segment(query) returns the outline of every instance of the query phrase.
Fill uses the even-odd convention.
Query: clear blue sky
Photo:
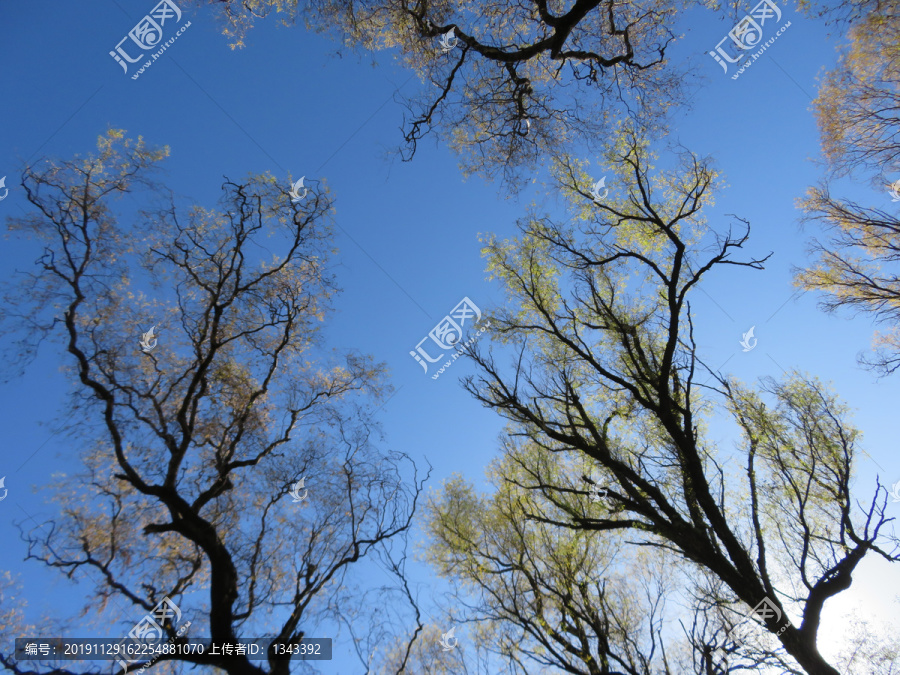
[[[464,181],[452,154],[443,146],[423,142],[414,163],[390,162],[385,152],[399,144],[403,110],[392,98],[398,86],[407,95],[423,85],[381,52],[374,67],[367,57],[335,56],[336,43],[298,27],[287,29],[263,20],[250,32],[245,49],[232,51],[209,10],[183,7],[192,25],[136,82],[125,76],[107,53],[155,3],[143,0],[13,3],[0,3],[0,176],[6,175],[10,196],[0,203],[0,217],[23,214],[28,207],[19,184],[22,163],[42,155],[66,157],[95,150],[95,138],[111,125],[172,149],[165,180],[179,194],[211,207],[218,198],[223,175],[236,180],[254,171],[326,181],[337,200],[339,296],[329,330],[331,345],[356,348],[388,363],[397,392],[380,413],[388,445],[434,465],[433,486],[456,471],[482,484],[484,466],[496,455],[501,420],[478,405],[457,384],[471,367],[460,361],[434,382],[407,353],[465,295],[486,310],[502,299],[500,288],[486,281],[478,233],[513,234],[515,220],[532,200],[560,217],[561,202],[539,182],[512,200],[476,176]],[[677,116],[673,138],[699,154],[713,154],[730,187],[720,193],[709,222],[725,226],[733,212],[753,223],[747,255],[774,252],[765,272],[724,268],[696,299],[697,333],[706,361],[747,380],[797,367],[831,380],[854,409],[870,456],[857,467],[860,496],[867,503],[876,472],[889,484],[900,480],[898,399],[900,377],[879,382],[856,365],[856,354],[868,346],[872,325],[867,319],[824,315],[811,294],[795,298],[789,269],[805,260],[805,235],[798,229],[795,202],[817,178],[818,136],[810,106],[818,75],[834,62],[834,45],[822,24],[785,10],[792,25],[749,71],[733,82],[707,54],[734,24],[706,11],[693,11],[680,27],[685,37],[672,52],[673,63],[687,64],[698,77],[690,110]],[[25,547],[12,523],[51,517],[52,511],[31,488],[45,483],[52,471],[77,471],[76,446],[53,430],[61,415],[64,388],[58,352],[45,350],[23,378],[2,386],[0,476],[5,475],[9,495],[0,505],[0,568],[20,572],[34,618],[47,607],[71,615],[91,586],[75,586],[33,564],[24,564]],[[885,575],[883,565],[862,565],[853,599],[867,606],[898,594],[898,584]],[[33,261],[33,250],[8,240],[0,250],[4,273]],[[873,206],[887,207],[888,194],[844,181],[845,193]],[[340,644],[334,646],[338,658],[321,672],[358,672]],[[737,341],[754,324],[759,347],[745,354]],[[420,568],[415,572],[425,598],[430,573]],[[725,444],[733,443],[728,426],[713,428]],[[829,621],[839,622],[846,606],[828,610]],[[112,613],[111,621],[137,619]]]

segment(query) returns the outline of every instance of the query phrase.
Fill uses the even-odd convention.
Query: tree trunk
[[[790,627],[780,639],[787,652],[798,662],[809,675],[841,675],[839,671],[827,662],[818,651],[815,644],[803,639],[796,628]]]

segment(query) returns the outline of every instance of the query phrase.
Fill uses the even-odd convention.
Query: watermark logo
[[[309,190],[304,187],[304,183],[305,175],[297,181],[292,185],[292,188],[289,194],[290,194],[294,203],[298,202],[305,198]],[[300,191],[301,187],[304,193],[300,194]]]
[[[752,326],[748,332],[742,334],[742,339],[740,342],[744,352],[748,352],[755,348],[758,343],[758,339],[754,337],[755,326]]]
[[[443,651],[450,651],[458,645],[458,640],[455,636],[455,627],[452,627],[449,631],[441,635],[440,643]]]
[[[308,489],[305,489],[305,477],[297,481],[292,487],[290,493],[293,503],[300,503],[307,499],[308,493]],[[303,489],[303,493],[301,497],[300,490]]]
[[[128,637],[141,640],[154,639],[161,639],[164,635],[163,625],[170,619],[173,626],[180,622],[182,614],[178,606],[169,597],[165,597],[151,612],[139,621],[128,633]]]
[[[148,50],[155,49],[161,45],[160,49],[152,55],[152,60],[146,62],[131,79],[135,79],[159,57],[190,25],[190,21],[182,26],[172,38],[163,43],[164,29],[168,21],[170,30],[172,25],[180,22],[182,18],[182,12],[173,0],[161,0],[148,14],[143,17],[109,53],[122,68],[124,73],[128,75],[128,65],[138,62]],[[134,50],[135,44],[140,51],[133,58],[129,52]],[[131,43],[123,44],[130,39]]]
[[[468,320],[475,325],[481,320],[481,311],[468,297],[464,297],[418,344],[409,353],[423,368],[426,374],[428,373],[428,363],[437,363],[447,351],[461,344],[464,332],[463,328]],[[476,336],[463,343],[432,379],[435,379],[461,355],[465,347],[473,343],[486,329],[489,323],[480,329]],[[429,339],[442,351],[438,356],[432,357],[422,345]]]
[[[591,192],[594,202],[599,204],[608,194],[609,190],[605,186],[605,176],[604,176],[593,185]],[[604,189],[602,196],[600,193],[600,189]]]
[[[780,622],[782,618],[782,612],[775,602],[766,596],[734,625],[728,635],[733,641],[743,645],[743,639],[735,634],[735,629],[744,624],[749,620],[764,626],[767,624],[776,624]],[[789,627],[789,622],[785,622],[774,635],[779,636]],[[756,618],[758,621],[752,621]]]
[[[182,613],[176,604],[167,595],[154,608],[129,631],[126,637],[136,640],[161,640],[165,634],[164,627],[168,621],[173,629],[180,622]],[[116,663],[126,671],[129,665],[140,659],[119,660]],[[177,630],[177,637],[182,636],[192,623],[188,621]],[[137,672],[142,672],[143,668]]]
[[[608,488],[604,485],[594,485],[591,489],[591,496],[590,498],[592,503],[599,503],[605,500],[608,495]]]
[[[896,202],[900,201],[900,179],[899,179],[887,187],[892,198],[891,202]],[[0,187],[2,187],[2,182],[0,182]]]
[[[739,50],[746,51],[758,45],[762,35],[762,27],[749,15],[743,18],[728,34]]]
[[[891,496],[893,502],[900,502],[900,482],[896,482],[898,483],[893,484],[890,492],[889,493]],[[0,487],[2,487],[2,480],[0,480]]]
[[[5,184],[6,176],[3,176],[0,180],[0,186],[4,191],[2,196],[0,196],[0,201],[1,201],[7,197],[9,190],[5,186]]]
[[[762,0],[723,37],[716,46],[715,50],[708,52],[723,69],[723,73],[728,73],[729,64],[736,64],[744,58],[749,50],[759,47],[763,41],[764,26],[768,20],[770,25],[781,21],[782,13],[779,7],[771,0]],[[737,75],[731,76],[734,80],[747,67],[791,25],[788,21],[757,53],[753,54],[751,59],[745,62]],[[723,46],[723,42],[732,48],[730,50]]]
[[[755,616],[764,624],[768,623],[770,619],[774,618],[774,622],[780,622],[782,615],[781,611],[773,601],[765,596],[745,617]]]
[[[589,498],[591,503],[600,503],[605,501],[609,495],[608,489],[605,483],[599,478],[595,477],[593,473],[589,476],[583,475],[582,477],[589,485],[588,492]]]
[[[9,490],[5,488],[5,476],[1,478],[0,479],[0,488],[4,489],[3,490],[3,493],[0,497],[0,501],[4,500],[6,498],[8,491]]]
[[[458,39],[455,33],[455,29],[451,27],[446,33],[441,36],[439,42],[442,52],[446,54],[454,49],[458,43]]]
[[[158,341],[155,336],[154,331],[157,325],[154,325],[146,332],[142,334],[141,339],[139,343],[143,352],[148,353],[157,345]]]

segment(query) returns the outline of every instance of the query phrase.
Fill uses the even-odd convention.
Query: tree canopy
[[[159,176],[169,152],[113,128],[99,138],[97,154],[29,163],[22,174],[29,212],[8,220],[12,231],[41,247],[35,264],[6,289],[4,322],[12,367],[26,366],[40,348],[58,350],[70,383],[68,428],[84,470],[47,486],[56,508],[52,518],[22,528],[29,559],[70,577],[89,572],[101,604],[84,608],[98,617],[114,603],[158,617],[160,634],[179,645],[200,634],[220,643],[263,634],[275,637],[265,661],[185,653],[116,664],[115,673],[155,666],[176,672],[217,668],[234,675],[283,675],[311,667],[275,653],[278,645],[299,645],[323,626],[346,626],[364,673],[429,675],[561,673],[612,675],[767,673],[822,675],[896,670],[900,645],[893,636],[857,634],[850,653],[833,660],[822,648],[825,605],[849,589],[865,560],[900,561],[900,549],[880,477],[860,485],[857,474],[865,444],[849,403],[818,375],[796,370],[748,383],[708,365],[692,302],[705,286],[766,269],[772,253],[758,248],[745,217],[710,215],[722,182],[714,159],[664,142],[672,110],[685,111],[690,71],[670,61],[680,19],[699,4],[645,0],[493,2],[376,0],[193,0],[221,12],[232,47],[243,47],[254,22],[269,17],[332,35],[345,48],[394,56],[425,85],[406,101],[403,159],[412,160],[429,134],[458,152],[465,172],[500,178],[513,193],[543,165],[568,217],[532,206],[521,214],[516,236],[484,235],[482,254],[503,300],[484,311],[491,332],[464,349],[476,371],[461,383],[470,396],[505,422],[483,487],[470,475],[453,475],[425,499],[419,466],[404,452],[385,449],[376,413],[393,391],[385,364],[351,348],[330,349],[328,327],[337,294],[332,193],[314,181],[300,198],[269,173],[224,179],[216,206],[174,197]],[[798,203],[806,222],[825,232],[811,239],[812,260],[795,270],[797,285],[820,293],[823,308],[859,310],[887,326],[863,361],[884,376],[900,368],[900,226],[895,209],[838,196],[837,180],[860,177],[900,202],[900,29],[895,2],[809,3],[799,6],[847,31],[838,66],[824,76],[814,106],[828,175]],[[418,523],[425,532],[420,556],[453,590],[424,609],[407,567],[408,543]],[[99,670],[25,666],[0,646],[0,664],[16,675],[85,675]],[[0,635],[12,638],[29,629],[19,603],[0,608]],[[614,177],[603,196],[581,158],[601,154]],[[72,617],[45,617],[41,631],[74,635]],[[714,422],[729,425],[733,447],[710,430]],[[454,630],[478,638],[458,646]]]
[[[481,373],[465,382],[472,395],[510,421],[512,437],[524,439],[504,446],[505,461],[520,468],[525,478],[506,478],[545,500],[541,508],[525,511],[531,521],[596,533],[628,531],[638,535],[637,545],[673,551],[722,585],[715,595],[696,590],[710,607],[756,606],[766,598],[774,607],[764,627],[776,640],[748,647],[751,657],[796,662],[806,673],[838,674],[818,653],[816,639],[824,602],[849,587],[854,570],[866,554],[900,561],[896,539],[881,537],[888,493],[878,484],[867,506],[858,506],[851,493],[851,477],[859,441],[844,405],[817,380],[799,373],[756,389],[708,369],[699,358],[689,299],[705,278],[727,266],[759,270],[767,258],[736,259],[749,237],[749,226],[718,232],[706,224],[701,211],[712,199],[716,176],[709,162],[683,150],[672,170],[655,170],[647,143],[626,128],[609,158],[622,190],[601,201],[589,201],[574,225],[533,217],[520,222],[521,237],[501,242],[491,237],[485,249],[489,270],[505,287],[511,306],[492,315],[492,328],[510,361],[504,368],[490,350],[469,350]],[[586,513],[579,475],[560,475],[554,456],[571,456],[597,464],[613,507],[605,514]],[[704,420],[714,409],[729,411],[745,439],[734,459],[704,436]],[[574,199],[589,194],[575,164],[560,165],[559,179]],[[744,472],[740,481],[730,476],[725,466],[735,459]],[[775,399],[775,406],[764,403],[763,393]]]
[[[267,633],[276,637],[262,666],[246,658],[223,661],[207,654],[181,653],[160,658],[217,666],[230,673],[288,673],[291,659],[276,655],[274,645],[296,645],[323,621],[346,615],[362,597],[348,572],[363,559],[379,559],[383,568],[398,575],[395,601],[413,600],[402,582],[404,545],[422,485],[408,456],[378,450],[370,407],[387,390],[382,367],[359,353],[323,353],[318,336],[336,286],[328,267],[331,201],[326,190],[314,190],[299,204],[269,175],[251,176],[243,182],[225,181],[219,208],[179,207],[175,201],[136,214],[134,224],[116,212],[114,197],[144,192],[160,200],[167,195],[151,174],[167,153],[111,129],[98,143],[98,154],[29,166],[23,182],[35,213],[12,220],[12,228],[43,242],[35,272],[26,274],[8,301],[17,310],[7,317],[25,331],[21,345],[24,356],[41,341],[58,340],[64,346],[73,383],[71,406],[81,414],[72,427],[82,441],[85,474],[54,487],[61,517],[25,531],[30,557],[71,576],[82,568],[94,571],[101,611],[113,598],[133,606],[135,621],[168,598],[190,622],[194,635],[208,635],[218,643]],[[187,641],[169,616],[159,624],[172,641]],[[45,620],[58,635],[74,634],[59,616]],[[3,652],[2,664],[14,673],[30,674]],[[155,342],[145,336],[150,324],[158,330]],[[14,617],[3,631],[21,630]]]
[[[617,1],[581,0],[567,5],[543,1],[486,3],[475,7],[459,0],[437,2],[318,0],[302,8],[293,0],[213,1],[226,18],[226,33],[238,47],[254,21],[271,14],[288,24],[300,20],[314,30],[333,33],[347,45],[373,52],[393,50],[402,64],[416,73],[429,86],[406,102],[411,114],[404,124],[405,158],[411,159],[419,142],[432,132],[459,152],[465,170],[500,177],[514,190],[524,179],[520,169],[536,166],[547,157],[556,156],[576,142],[598,147],[618,117],[632,116],[653,127],[662,124],[666,110],[683,101],[682,82],[687,74],[667,65],[667,51],[677,37],[673,28],[678,17],[693,5],[650,0]]]
[[[896,114],[900,101],[900,13],[896,4],[888,2],[873,9],[848,30],[849,42],[836,68],[826,75],[815,102],[815,108],[826,163],[834,176],[863,175],[876,184],[883,195],[894,195],[900,201],[900,117]],[[862,205],[851,199],[835,196],[828,180],[811,189],[801,204],[807,220],[823,230],[827,238],[813,237],[810,247],[815,259],[812,264],[797,271],[797,282],[802,288],[824,292],[821,306],[830,311],[845,308],[872,316],[887,329],[875,333],[872,353],[861,357],[863,362],[883,375],[895,372],[900,364],[900,221],[891,209]]]

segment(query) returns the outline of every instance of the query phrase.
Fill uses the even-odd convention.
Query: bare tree
[[[849,42],[836,67],[826,75],[814,103],[827,166],[834,175],[868,175],[885,200],[889,193],[900,199],[900,118],[896,113],[900,99],[900,8],[893,2],[873,4],[863,2],[858,9],[867,8],[861,19],[848,30]],[[802,203],[806,222],[814,224],[827,234],[827,238],[814,237],[810,246],[815,262],[796,272],[797,284],[804,288],[823,292],[821,306],[829,311],[845,308],[872,316],[888,330],[874,334],[872,354],[861,357],[861,362],[883,375],[895,372],[900,365],[900,221],[891,210],[863,206],[849,199],[833,196],[826,181],[810,190]]]
[[[398,49],[400,60],[430,86],[405,101],[411,114],[404,126],[405,158],[410,160],[421,140],[434,132],[459,151],[466,171],[502,176],[511,188],[521,183],[520,168],[537,165],[544,157],[558,155],[567,144],[578,141],[593,145],[608,134],[610,121],[626,115],[660,121],[668,107],[683,100],[681,82],[686,74],[666,66],[666,53],[676,38],[673,28],[678,16],[692,5],[652,0],[599,1],[579,0],[564,6],[544,1],[471,4],[462,0],[421,1],[385,0],[364,3],[353,0],[319,0],[302,9],[294,0],[208,0],[227,17],[227,33],[239,44],[248,27],[258,18],[271,14],[288,23],[301,18],[309,28],[335,33],[346,44],[373,50]]]
[[[900,672],[900,637],[894,632],[883,631],[857,615],[846,617],[852,637],[849,647],[841,653],[842,662],[841,672],[847,675],[869,675],[877,673],[881,675],[895,675]]]
[[[847,199],[833,197],[827,185],[823,184],[811,189],[802,204],[806,212],[805,220],[819,225],[828,235],[828,239],[812,238],[809,251],[815,256],[814,264],[796,271],[796,283],[805,289],[823,291],[820,307],[830,312],[844,309],[873,316],[887,330],[875,332],[872,342],[873,352],[860,356],[860,362],[882,375],[888,375],[900,368],[900,220],[886,210],[866,207]]]
[[[518,480],[529,478],[536,463],[551,465],[554,459],[536,446],[508,456],[508,462],[493,467],[491,474],[496,490],[491,496],[477,494],[472,486],[459,478],[445,484],[439,496],[428,503],[429,560],[458,590],[455,606],[459,607],[459,621],[477,626],[479,641],[496,654],[508,673],[523,675],[533,671],[535,666],[552,671],[586,675],[671,673],[662,634],[665,600],[677,576],[666,569],[661,555],[647,551],[631,556],[616,553],[625,540],[615,536],[601,538],[588,531],[564,529],[527,519],[527,515],[543,506]],[[588,499],[579,494],[584,513],[604,511],[602,497]],[[546,467],[561,478],[571,466],[559,463]]]
[[[896,112],[900,97],[900,58],[897,54],[900,7],[895,0],[856,3],[866,10],[860,22],[849,27],[836,67],[826,74],[813,105],[821,137],[824,155],[830,169],[838,175],[845,175],[863,169],[879,173],[900,160],[900,124]]]
[[[275,636],[265,662],[187,653],[164,655],[158,659],[217,667],[232,674],[289,673],[292,658],[276,654],[275,645],[297,645],[323,622],[353,608],[350,570],[366,559],[392,561],[390,545],[405,540],[422,486],[412,461],[402,453],[378,451],[371,406],[386,392],[383,367],[356,353],[327,355],[318,336],[336,286],[328,268],[331,202],[326,192],[314,189],[298,204],[270,175],[252,176],[242,183],[225,180],[220,209],[178,208],[173,198],[163,209],[140,211],[120,219],[112,199],[123,194],[162,196],[162,188],[151,180],[152,171],[166,154],[113,130],[99,140],[99,154],[27,167],[22,182],[35,213],[11,220],[11,227],[43,242],[37,265],[7,298],[8,318],[24,332],[19,347],[25,355],[42,341],[62,338],[73,383],[72,404],[86,468],[82,481],[56,493],[60,512],[55,519],[26,533],[30,558],[75,578],[94,578],[99,605],[84,610],[102,616],[112,600],[133,608],[132,625],[167,597],[189,621],[194,635],[210,635],[215,643],[266,634]],[[25,669],[6,652],[0,662],[18,675],[71,672],[62,668]],[[159,620],[167,638],[177,643],[187,639],[167,615]],[[43,629],[68,635],[71,622],[56,616]],[[408,601],[400,579],[392,600]],[[402,577],[402,558],[386,567]]]
[[[373,673],[386,674],[398,673],[400,664],[405,662],[405,668],[402,672],[412,675],[492,675],[502,671],[503,665],[491,659],[489,654],[483,645],[462,640],[454,636],[446,636],[449,631],[447,627],[431,622],[424,626],[420,638],[410,645],[407,641],[403,640],[386,652]],[[449,648],[441,647],[441,640],[445,640],[444,644],[453,646]]]
[[[777,402],[768,408],[757,391],[710,371],[714,388],[698,380],[704,368],[697,351],[688,294],[713,270],[725,265],[759,270],[767,258],[736,259],[732,256],[746,243],[750,232],[717,234],[705,224],[701,211],[712,195],[716,175],[707,161],[685,151],[672,171],[653,171],[648,144],[626,129],[607,160],[619,168],[615,192],[585,207],[583,224],[562,225],[536,218],[519,223],[522,237],[502,242],[491,239],[485,249],[490,272],[501,281],[516,305],[491,317],[493,332],[511,354],[511,368],[501,368],[491,351],[470,350],[482,374],[465,381],[471,395],[509,420],[515,433],[552,454],[584,456],[599,465],[614,507],[606,515],[587,515],[570,501],[574,488],[538,463],[524,488],[540,494],[563,518],[536,509],[527,515],[537,522],[600,533],[624,529],[640,535],[638,544],[673,551],[723,583],[735,607],[754,608],[780,649],[811,675],[836,675],[838,671],[818,653],[816,638],[824,602],[848,588],[858,563],[870,552],[895,562],[900,556],[880,546],[887,492],[877,483],[870,505],[856,509],[849,482],[859,441],[843,405],[817,380],[796,374],[762,389]],[[729,411],[745,436],[739,453],[743,482],[734,485],[724,469],[725,454],[704,436],[704,418],[717,410]],[[588,196],[584,174],[570,161],[559,171],[569,194]],[[521,444],[506,444],[503,454],[518,457]],[[731,490],[742,490],[747,502],[734,496]]]

